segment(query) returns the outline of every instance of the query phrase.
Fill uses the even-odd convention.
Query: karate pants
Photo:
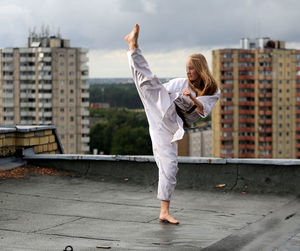
[[[177,138],[179,139],[183,137],[182,121],[177,115],[175,106],[172,97],[158,79],[150,70],[147,62],[143,56],[140,49],[136,49],[136,50],[128,52],[128,58],[134,81],[145,110],[149,125],[150,136],[152,141],[153,154],[159,171],[158,190],[157,198],[161,200],[170,201],[176,185],[176,176],[178,169],[178,162],[177,158],[178,154],[177,142]]]

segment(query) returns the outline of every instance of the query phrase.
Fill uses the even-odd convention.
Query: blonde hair
[[[210,72],[207,62],[205,58],[202,54],[198,53],[200,54],[194,54],[189,56],[189,58],[196,71],[200,77],[200,82],[192,81],[188,80],[189,85],[196,94],[196,96],[213,95],[217,90],[217,83],[216,81]]]

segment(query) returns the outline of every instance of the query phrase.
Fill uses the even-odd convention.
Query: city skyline
[[[211,66],[211,51],[220,48],[239,48],[239,39],[243,37],[255,38],[260,37],[269,37],[275,40],[285,40],[287,48],[300,48],[300,35],[295,24],[300,21],[300,2],[292,0],[282,1],[243,1],[233,0],[225,1],[215,0],[211,1],[183,0],[178,1],[136,0],[104,0],[100,1],[92,0],[85,1],[75,0],[70,1],[44,0],[42,8],[39,1],[33,0],[24,1],[18,0],[1,0],[0,5],[0,18],[2,19],[0,33],[0,48],[22,47],[30,29],[36,28],[37,33],[42,26],[49,26],[51,34],[56,34],[59,29],[63,37],[69,38],[72,42],[71,46],[89,48],[89,55],[90,77],[130,77],[126,54],[127,48],[123,38],[131,29],[134,23],[139,23],[141,27],[141,46],[154,73],[160,77],[185,77],[185,59],[190,53],[200,52],[204,54]]]

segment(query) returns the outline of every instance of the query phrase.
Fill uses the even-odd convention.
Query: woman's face
[[[190,81],[195,81],[199,79],[200,77],[198,73],[196,71],[194,67],[190,58],[188,58],[186,64],[186,70],[187,76]]]

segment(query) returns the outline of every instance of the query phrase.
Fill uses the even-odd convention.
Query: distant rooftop
[[[66,48],[70,47],[70,40],[62,39],[60,32],[59,30],[56,35],[50,35],[49,27],[42,27],[40,33],[36,33],[35,29],[29,31],[29,35],[28,40],[27,47],[32,48],[43,47],[47,47],[54,48],[52,47],[59,48]]]
[[[277,40],[277,41],[272,40],[268,37],[263,37],[265,38],[258,38],[254,39],[246,38],[241,38],[240,41],[240,47],[243,49],[257,49],[272,48],[281,49],[285,49],[285,41],[281,41]]]

